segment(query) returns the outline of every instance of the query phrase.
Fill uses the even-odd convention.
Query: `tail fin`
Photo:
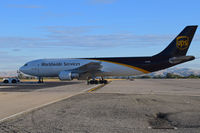
[[[198,26],[194,25],[196,26],[186,26],[180,34],[166,47],[163,51],[158,54],[157,54],[152,57],[163,57],[167,58],[174,57],[185,56],[187,52],[194,35],[195,32]]]

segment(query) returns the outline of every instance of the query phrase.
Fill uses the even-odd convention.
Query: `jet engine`
[[[79,78],[79,74],[78,73],[74,73],[70,71],[61,71],[59,75],[59,79],[62,80],[73,80],[75,78]]]

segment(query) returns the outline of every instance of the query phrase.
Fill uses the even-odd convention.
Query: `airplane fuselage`
[[[118,64],[102,61],[97,60],[85,59],[38,59],[40,60],[35,60],[27,63],[23,66],[19,70],[29,75],[31,75],[39,77],[58,77],[61,71],[69,71],[74,70],[91,62],[95,62],[101,64],[102,68],[101,69],[101,73],[98,73],[94,76],[127,76],[144,74],[145,72],[132,68]]]

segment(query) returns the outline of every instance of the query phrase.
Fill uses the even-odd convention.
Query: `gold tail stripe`
[[[134,66],[121,63],[109,61],[96,59],[89,59],[92,60],[101,61],[111,63],[125,66],[130,68],[135,69],[142,72],[146,74],[149,73],[150,73],[150,72],[141,68],[136,67]]]

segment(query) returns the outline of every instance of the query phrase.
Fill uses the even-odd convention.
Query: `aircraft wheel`
[[[90,79],[89,84],[94,84],[94,80],[91,80]]]
[[[99,83],[98,80],[91,80],[87,83],[90,84],[98,84]]]
[[[100,80],[99,82],[100,84],[104,84],[104,80]]]
[[[107,80],[103,80],[103,83],[106,84],[109,82]]]
[[[4,80],[3,83],[9,83],[9,81],[8,80]]]
[[[98,80],[94,80],[94,83],[97,84],[98,84]]]
[[[17,80],[13,79],[12,82],[13,83],[17,83]]]

